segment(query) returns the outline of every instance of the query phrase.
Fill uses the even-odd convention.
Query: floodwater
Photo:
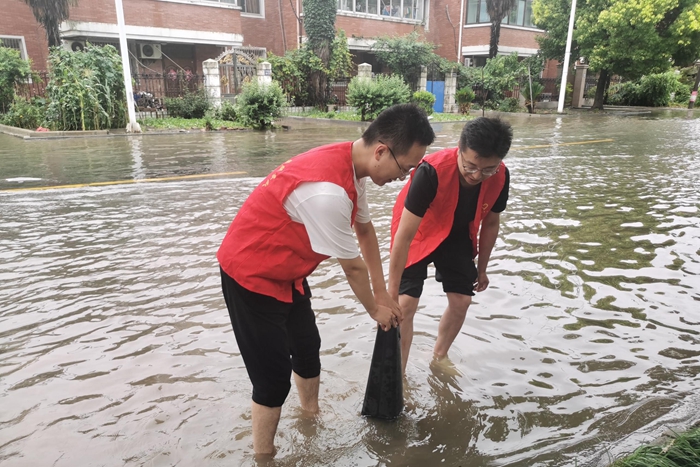
[[[477,295],[445,366],[431,365],[432,348],[445,302],[440,286],[429,276],[416,320],[416,333],[407,372],[406,408],[397,422],[380,422],[361,418],[360,413],[375,333],[373,323],[357,303],[336,261],[323,262],[310,279],[322,342],[321,414],[309,420],[299,410],[295,388],[284,407],[277,438],[276,466],[598,466],[667,429],[687,426],[698,419],[700,372],[700,121],[672,112],[638,116],[512,117],[517,147],[506,159],[512,176],[511,196],[489,271],[491,288]],[[4,466],[253,466],[249,383],[221,295],[215,252],[230,222],[244,199],[266,173],[294,154],[319,144],[358,138],[361,126],[293,124],[292,130],[262,133],[249,132],[31,141],[0,135],[0,189],[22,188],[242,171],[246,174],[105,186],[0,192],[0,462]],[[370,204],[387,270],[391,206],[401,184],[370,188]],[[439,124],[434,150],[455,145],[462,124]],[[606,139],[613,141],[574,145],[559,144]]]

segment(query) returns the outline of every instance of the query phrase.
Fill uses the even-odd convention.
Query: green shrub
[[[349,104],[357,108],[360,112],[362,121],[372,120],[377,117],[381,111],[393,105],[408,102],[411,95],[410,88],[399,75],[380,75],[372,80],[361,80],[356,77],[352,79],[348,86],[347,97]]]
[[[281,116],[281,108],[286,102],[283,90],[277,82],[274,81],[270,84],[260,84],[256,82],[247,83],[243,88],[243,92],[239,96],[237,102],[237,111],[240,120],[244,125],[252,127],[256,129],[263,129],[271,126],[274,119]]]
[[[236,121],[237,117],[236,109],[233,103],[227,100],[223,100],[219,109],[218,108],[217,117],[223,120],[232,121]]]
[[[499,102],[497,110],[503,112],[516,112],[519,108],[519,104],[518,99],[513,97],[503,99]]]
[[[676,92],[675,102],[684,103],[688,102],[690,95],[690,91],[688,87],[680,81],[679,76],[672,72],[654,74],[646,75],[637,81],[633,82],[626,82],[610,86],[608,94],[608,103],[614,105],[646,106],[653,107],[661,107],[669,105],[671,98],[671,93]]]
[[[608,91],[608,98],[607,103],[611,105],[638,105],[639,85],[634,82],[624,82],[611,85]]]
[[[3,45],[0,40],[0,114],[8,111],[13,102],[15,85],[24,81],[31,75],[31,67],[29,62],[21,59],[19,51],[1,46]]]
[[[588,99],[594,99],[597,91],[597,86],[592,86],[586,91],[584,97]]]
[[[415,103],[419,107],[425,111],[427,115],[431,115],[434,109],[433,108],[436,98],[433,94],[427,91],[416,91],[411,98],[411,102]]]
[[[683,83],[679,80],[677,81],[673,91],[675,94],[673,100],[674,103],[683,104],[688,104],[691,94],[691,90],[689,86]]]
[[[643,76],[639,81],[639,105],[655,107],[660,107],[667,106],[670,101],[670,96],[677,86],[678,79],[673,72],[653,74]]]
[[[183,97],[169,98],[165,98],[165,106],[170,117],[179,117],[188,119],[203,118],[211,106],[210,102],[206,93],[202,88],[195,91],[186,93]]]
[[[465,114],[469,111],[470,107],[476,96],[474,91],[469,87],[463,87],[457,91],[455,97],[458,104],[460,113]]]
[[[82,52],[73,52],[60,47],[52,47],[49,54],[49,80],[46,90],[49,102],[46,114],[46,122],[52,130],[94,130],[125,127],[127,119],[126,98],[122,69],[121,57],[113,46],[96,47],[88,44]]]
[[[31,101],[19,96],[15,96],[15,99],[2,119],[3,124],[21,128],[34,130],[42,125],[45,117],[46,109],[46,101],[42,98],[35,98]]]

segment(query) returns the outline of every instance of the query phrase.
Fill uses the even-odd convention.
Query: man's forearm
[[[360,302],[368,312],[372,315],[376,312],[377,307],[370,283],[367,269],[363,261],[359,257],[355,260],[348,261],[351,264],[342,264],[346,276],[349,284],[354,293]]]
[[[395,299],[397,298],[401,279],[408,257],[410,242],[401,241],[397,239],[393,246],[390,258],[388,291],[391,297]]]
[[[361,252],[368,270],[372,288],[375,292],[386,289],[386,285],[382,266],[381,255],[379,251],[378,242],[373,224],[370,222],[366,224],[358,224],[355,228]]]
[[[496,221],[492,221],[482,226],[479,239],[479,253],[477,267],[478,273],[485,273],[489,262],[492,251],[499,233],[499,221],[497,218]]]

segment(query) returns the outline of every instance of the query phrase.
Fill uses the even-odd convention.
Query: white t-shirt
[[[341,186],[328,182],[306,182],[299,185],[285,200],[283,205],[292,220],[301,223],[305,226],[313,252],[341,259],[353,259],[361,255],[351,226],[352,202],[345,191]],[[365,178],[359,180],[355,177],[355,186],[358,196],[358,206],[355,222],[364,223],[371,222],[366,194]]]

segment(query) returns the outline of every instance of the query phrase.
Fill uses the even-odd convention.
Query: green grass
[[[203,118],[201,119],[189,119],[168,117],[166,118],[148,118],[137,120],[144,131],[154,130],[199,129],[205,129],[207,120]],[[245,129],[246,127],[240,123],[231,121],[212,119],[210,121],[213,129],[217,130],[222,128],[233,129]]]
[[[325,112],[316,109],[297,114],[291,114],[288,116],[295,116],[311,118],[315,118],[330,119],[348,121],[361,121],[360,114],[353,112]],[[460,114],[440,113],[433,113],[430,117],[431,122],[442,122],[465,121],[473,119],[474,117]]]
[[[695,467],[700,466],[700,427],[678,435],[673,439],[662,445],[651,445],[640,447],[627,457],[618,460],[612,463],[610,467]]]

